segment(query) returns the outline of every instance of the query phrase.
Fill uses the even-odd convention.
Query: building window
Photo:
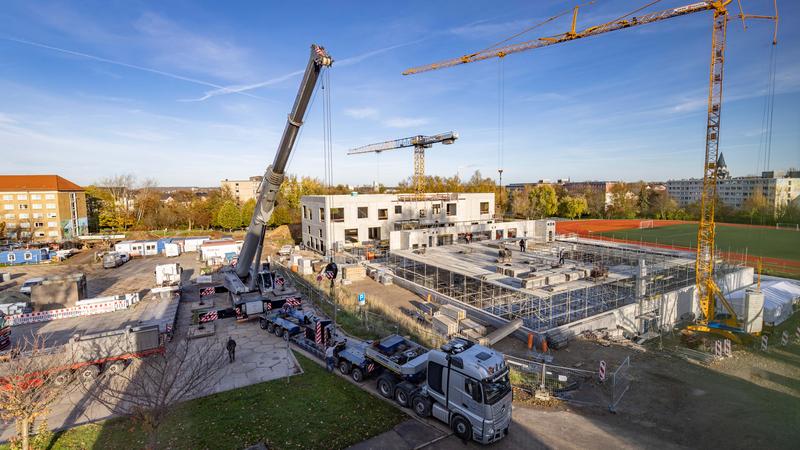
[[[358,219],[364,219],[368,218],[368,207],[358,207],[357,210],[357,215]]]
[[[32,194],[31,196],[31,200],[41,200],[41,195],[39,194]]]
[[[419,212],[419,218],[425,218],[426,216],[426,210],[424,209],[420,209]]]
[[[32,209],[42,209],[42,205],[40,204],[32,204]]]
[[[4,210],[12,210],[14,209],[14,205],[12,204],[4,204],[3,207]]]
[[[394,208],[394,213],[397,214],[402,214],[402,206],[400,205],[396,205]]]
[[[23,256],[25,261],[29,261],[33,259],[33,256],[31,252],[25,252]]]
[[[46,209],[56,209],[56,205],[51,203],[47,203],[49,204],[46,204]]]
[[[302,207],[302,215],[303,219],[306,219],[307,215],[307,208],[304,204]]]
[[[34,225],[34,227],[39,228],[39,227],[43,227],[44,226],[43,222],[35,222]]]
[[[432,213],[435,217],[436,216],[441,214],[441,204],[436,203],[438,204],[432,204]]]
[[[36,232],[35,235],[37,237],[44,237],[45,235],[45,233],[40,231],[38,232]]]
[[[345,241],[347,242],[356,243],[358,242],[358,230],[357,228],[355,229],[345,229],[344,232]]]
[[[7,256],[7,260],[10,262],[12,262],[16,261],[16,255],[12,253],[9,253]]]
[[[49,231],[48,235],[52,237],[57,237],[59,236],[59,232],[57,231]]]
[[[340,207],[338,208],[331,208],[330,211],[331,217],[331,221],[336,222],[344,222],[344,209]]]
[[[55,195],[56,194],[45,194],[45,199],[48,200],[52,200],[56,198]]]
[[[30,223],[26,222],[23,222],[19,224],[20,228],[30,228]]]
[[[320,222],[324,222],[325,220],[325,215],[324,208],[319,208],[319,212]]]
[[[17,195],[17,200],[27,200],[27,195],[25,194],[21,194]]]
[[[480,214],[489,214],[489,202],[480,202]]]
[[[5,214],[4,218],[7,219],[11,220],[15,219],[15,214]]]
[[[28,219],[29,217],[30,216],[26,213],[21,213],[19,216],[20,219]]]
[[[449,216],[455,216],[457,213],[457,204],[455,203],[448,203],[446,206],[446,215]]]
[[[318,237],[320,238],[324,237],[322,235],[322,230],[321,227],[318,231]]]
[[[13,200],[13,195],[8,194],[4,194],[6,195],[3,195],[3,200]]]
[[[48,213],[47,212],[47,217],[50,218],[57,218],[57,214],[52,212]]]
[[[32,216],[33,219],[42,219],[43,217],[44,216],[40,213],[33,213]]]
[[[379,227],[370,227],[368,230],[368,238],[371,240],[380,240],[380,232],[381,228]]]
[[[311,234],[311,229],[310,225],[308,226],[307,227],[307,233],[310,234]]]
[[[19,204],[18,207],[18,209],[22,210],[26,210],[28,209],[28,205],[26,204]]]
[[[387,220],[388,218],[388,209],[378,209],[378,219],[381,220]]]
[[[58,227],[58,223],[54,221],[50,221],[49,223],[48,221],[48,227],[52,228],[56,228]]]

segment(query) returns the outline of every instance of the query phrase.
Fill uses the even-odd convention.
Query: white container
[[[745,332],[750,334],[761,332],[763,327],[764,309],[764,304],[765,298],[764,293],[757,289],[748,289],[745,294],[744,305],[744,324]]]

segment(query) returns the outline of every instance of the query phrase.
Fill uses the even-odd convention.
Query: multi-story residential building
[[[229,189],[237,203],[240,205],[248,201],[257,197],[257,190],[260,185],[263,178],[262,176],[253,176],[246,180],[230,180],[226,179],[221,181],[221,185],[222,189]]]
[[[442,193],[419,196],[411,194],[320,195],[302,196],[301,201],[302,227],[302,241],[308,248],[324,253],[335,243],[344,245],[369,241],[388,241],[392,231],[485,223],[494,221],[494,207],[495,199],[493,193]]]
[[[83,188],[57,175],[0,175],[0,220],[6,224],[6,237],[13,240],[44,242],[58,242],[71,239],[87,232],[88,223],[86,198]]]
[[[787,171],[764,171],[761,176],[750,176],[718,179],[717,190],[719,201],[727,206],[738,209],[742,207],[747,199],[760,193],[770,206],[776,209],[782,207],[791,202],[800,203],[800,170],[791,170]],[[667,189],[670,196],[682,207],[699,202],[702,190],[702,179],[667,180]]]

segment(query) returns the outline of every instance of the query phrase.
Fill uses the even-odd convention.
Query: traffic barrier
[[[127,309],[132,305],[139,301],[139,293],[135,293],[122,296],[104,297],[92,299],[86,299],[78,301],[76,306],[67,308],[22,314],[11,315],[6,318],[8,325],[13,326],[51,321],[56,320],[78,317],[112,312]]]

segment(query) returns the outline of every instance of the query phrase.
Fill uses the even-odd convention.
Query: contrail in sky
[[[57,47],[37,42],[17,38],[7,37],[3,37],[2,39],[23,44],[51,50],[96,61],[128,68],[133,69],[192,83],[218,89],[228,89],[225,87],[217,84],[151,68],[141,66],[120,61],[105,58],[80,52]],[[232,91],[231,93],[239,93],[251,97],[260,99],[262,98],[245,92]]]
[[[244,85],[234,85],[225,87],[221,87],[207,92],[201,97],[194,99],[188,99],[182,101],[203,101],[216,96],[237,93],[242,94],[247,91],[278,83],[299,75],[303,74],[304,70],[298,70],[258,83]],[[358,55],[333,62],[335,67],[342,67],[356,64],[379,54],[399,48],[415,44],[423,41],[427,38],[423,38],[417,40],[385,47]]]

